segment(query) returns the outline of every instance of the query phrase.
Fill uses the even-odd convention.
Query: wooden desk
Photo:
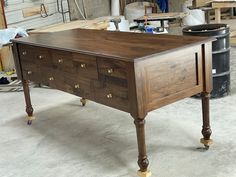
[[[145,118],[148,112],[190,96],[201,93],[202,97],[203,123],[202,133],[204,138],[200,141],[208,148],[211,142],[210,138],[211,132],[209,120],[209,94],[212,89],[212,57],[211,53],[212,39],[200,37],[143,34],[105,31],[76,29],[56,33],[40,34],[25,38],[18,39],[13,41],[16,67],[19,78],[22,79],[26,104],[26,111],[28,115],[28,123],[31,124],[33,117],[33,109],[31,103],[28,84],[29,80],[44,84],[57,89],[82,97],[82,104],[85,105],[87,99],[130,113],[133,118],[136,126],[139,156],[138,155],[139,176],[149,176],[148,166],[149,162],[147,157],[145,141]]]

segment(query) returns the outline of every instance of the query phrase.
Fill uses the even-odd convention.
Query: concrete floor
[[[37,119],[32,126],[27,126],[23,118],[25,118],[23,93],[0,93],[0,177],[135,177],[138,167],[136,163],[137,159],[137,151],[135,127],[129,114],[92,102],[89,102],[85,108],[80,106],[79,98],[72,95],[55,90],[47,89],[33,88],[31,92],[35,113]],[[232,55],[231,59],[232,65],[232,90],[231,95],[220,99],[215,99],[211,101],[211,115],[214,144],[209,151],[203,152],[195,149],[200,146],[199,140],[201,137],[201,104],[200,100],[192,98],[186,99],[162,108],[149,113],[147,117],[147,127],[146,133],[148,153],[150,162],[150,168],[154,177],[236,177],[236,112],[235,108],[236,102],[236,48],[232,48]]]

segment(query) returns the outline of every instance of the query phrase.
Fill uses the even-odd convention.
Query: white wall
[[[7,20],[8,27],[21,27],[27,29],[37,28],[54,24],[61,23],[62,23],[62,16],[59,12],[58,14],[57,12],[57,0],[8,0],[8,4],[5,8],[6,22]],[[22,10],[25,9],[32,7],[40,7],[41,2],[42,4],[43,2],[48,9],[48,14],[57,13],[55,14],[46,18],[42,18],[40,15],[36,15],[29,17],[24,18]],[[65,9],[63,10],[67,11],[68,9],[67,1],[63,0],[64,7]],[[69,20],[69,16],[67,13],[67,21]]]

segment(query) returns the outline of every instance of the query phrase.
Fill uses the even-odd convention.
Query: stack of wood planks
[[[54,25],[48,26],[34,30],[33,30],[28,33],[33,34],[37,33],[54,32],[65,31],[65,30],[81,28],[84,29],[89,29],[106,30],[109,26],[109,20],[100,19],[98,18],[99,19],[89,20],[78,20],[66,23]]]

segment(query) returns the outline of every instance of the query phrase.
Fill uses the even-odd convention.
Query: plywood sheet
[[[41,7],[39,6],[34,6],[36,7],[27,8],[22,10],[23,16],[24,18],[32,16],[39,15],[41,11]],[[48,7],[45,7],[46,12],[48,13]],[[45,13],[44,10],[43,8],[43,13]]]

